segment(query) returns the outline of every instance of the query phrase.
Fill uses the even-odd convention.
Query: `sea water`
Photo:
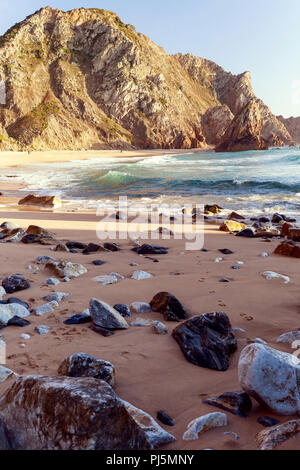
[[[255,151],[231,153],[200,152],[192,151],[183,154],[155,156],[151,157],[99,158],[81,161],[73,161],[58,163],[33,164],[11,169],[0,169],[0,179],[14,177],[16,181],[25,182],[32,191],[38,194],[54,194],[64,200],[64,207],[94,209],[100,204],[116,205],[120,196],[127,196],[129,203],[141,203],[150,207],[153,204],[179,204],[183,206],[187,204],[218,204],[229,211],[235,210],[244,215],[269,214],[279,212],[300,218],[300,148],[276,148],[266,151]]]

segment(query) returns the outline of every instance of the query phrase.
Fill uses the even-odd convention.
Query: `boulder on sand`
[[[295,243],[291,241],[285,241],[276,247],[274,254],[291,257],[298,258],[300,258],[300,245]]]
[[[80,378],[36,376],[26,376],[18,378],[0,399],[0,414],[9,435],[13,436],[14,447],[21,450],[150,450],[157,446],[162,446],[176,439],[165,431],[153,419],[145,421],[146,414],[137,410],[135,414],[127,408],[133,407],[120,399],[111,387],[106,382],[88,377]]]
[[[173,294],[166,292],[160,292],[154,296],[150,303],[150,306],[153,312],[158,312],[164,315],[164,318],[168,321],[179,321],[187,318],[188,316],[187,312],[184,306],[180,302]]]
[[[127,329],[128,325],[124,317],[116,310],[112,307],[106,303],[94,298],[91,299],[89,309],[92,319],[94,325],[105,329],[110,330]]]
[[[299,384],[300,376],[300,361],[296,356],[276,350],[261,344],[254,343],[246,347],[241,354],[238,367],[239,373],[239,380],[243,390],[256,400],[263,406],[277,414],[287,416],[295,415],[300,413],[300,388]]]
[[[84,353],[76,353],[67,357],[61,364],[58,369],[58,376],[81,377],[92,377],[106,382],[112,386],[114,385],[115,375],[115,370],[114,366],[110,363],[106,361],[99,359]]]
[[[73,263],[69,261],[63,260],[51,260],[46,263],[46,269],[50,270],[53,274],[61,278],[69,278],[69,279],[78,277],[88,272],[86,268],[82,265],[77,263]]]
[[[256,435],[256,440],[258,443],[260,450],[266,451],[273,450],[281,444],[290,439],[295,437],[299,434],[300,430],[300,420],[293,420],[282,424],[278,425],[262,431]]]
[[[47,208],[55,209],[56,208],[61,207],[62,203],[60,199],[55,196],[37,196],[32,194],[28,194],[24,199],[19,200],[18,205],[28,205],[39,206]]]
[[[232,232],[240,232],[243,230],[247,229],[247,226],[244,224],[233,220],[230,220],[223,222],[218,230],[231,233]]]
[[[214,370],[225,371],[229,369],[229,361],[230,355],[236,351],[237,347],[237,342],[232,330],[230,321],[228,317],[225,313],[207,313],[207,314],[196,316],[182,323],[172,331],[172,335],[179,345],[186,359],[193,364],[202,367]]]
[[[28,280],[26,280],[24,276],[20,274],[16,274],[6,278],[2,281],[2,285],[6,292],[7,293],[9,294],[20,291],[30,288],[30,284]]]

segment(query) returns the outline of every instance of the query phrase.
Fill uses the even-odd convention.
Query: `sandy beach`
[[[44,303],[43,297],[55,291],[71,293],[53,312],[40,317],[31,314],[29,326],[22,328],[12,326],[1,331],[7,346],[7,367],[19,374],[36,374],[55,375],[62,360],[72,353],[83,352],[111,362],[116,368],[116,391],[119,396],[156,417],[158,409],[166,410],[175,421],[175,426],[168,429],[178,440],[165,448],[198,450],[209,448],[219,450],[236,449],[256,449],[255,434],[263,429],[257,421],[258,416],[274,416],[253,401],[253,409],[249,418],[244,419],[228,413],[229,426],[203,433],[198,441],[188,442],[181,440],[189,422],[198,417],[218,410],[202,403],[203,399],[230,391],[240,391],[237,373],[237,366],[241,350],[256,338],[261,338],[274,348],[292,352],[289,345],[279,345],[275,341],[283,332],[298,330],[299,326],[298,288],[300,280],[299,261],[278,256],[272,254],[279,240],[267,243],[260,239],[246,239],[219,232],[217,225],[205,225],[205,252],[185,251],[185,240],[164,240],[156,243],[169,247],[169,254],[158,256],[159,264],[132,252],[133,242],[117,240],[123,250],[119,252],[101,252],[85,256],[81,253],[53,253],[49,246],[16,244],[1,244],[2,261],[0,271],[0,279],[16,273],[22,274],[31,282],[31,288],[15,294],[34,308]],[[117,303],[148,302],[160,291],[170,291],[181,301],[191,316],[217,311],[227,313],[234,328],[241,328],[246,331],[238,340],[238,351],[233,355],[228,372],[218,372],[198,367],[187,362],[170,332],[178,323],[167,323],[170,333],[166,336],[155,335],[152,327],[133,327],[106,338],[90,330],[88,325],[67,326],[64,322],[68,316],[79,313],[88,308],[90,299],[94,297],[113,305]],[[0,221],[12,221],[25,228],[32,223],[54,232],[55,238],[98,243],[95,231],[98,220],[95,214],[13,212],[0,209]],[[28,269],[41,254],[83,264],[88,270],[87,274],[56,287],[44,285],[50,273],[41,266],[37,275]],[[116,272],[126,277],[114,285],[102,287],[92,280],[95,276]],[[286,285],[280,280],[267,281],[262,275],[266,269],[290,276],[291,283]],[[139,281],[130,278],[136,268],[152,273],[153,278]],[[133,314],[129,322],[139,318],[165,321],[159,313]],[[225,247],[235,252],[218,264],[214,261]],[[41,336],[35,332],[35,327],[42,324],[52,327],[47,335]],[[295,449],[299,443],[293,439],[279,447],[283,449]],[[9,379],[0,385],[0,394],[10,387],[14,379]],[[98,258],[107,263],[97,267],[91,263]],[[245,262],[237,272],[231,268],[239,261]],[[32,338],[26,342],[20,338],[21,333],[29,334]],[[239,441],[235,440],[233,435],[224,435],[224,431],[238,433]],[[221,277],[229,278],[230,284],[219,283]],[[282,423],[293,417],[278,417]],[[271,255],[267,258],[260,258],[263,251]],[[138,263],[138,268],[129,266],[133,262]],[[175,270],[180,275],[172,275]]]

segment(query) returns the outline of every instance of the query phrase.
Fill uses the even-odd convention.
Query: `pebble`
[[[49,302],[55,301],[55,302],[59,303],[64,299],[68,297],[69,297],[70,294],[68,293],[60,292],[57,292],[50,294],[44,297],[43,296],[43,300],[45,300]]]
[[[156,334],[161,335],[167,335],[169,331],[167,326],[163,323],[159,321],[154,321],[153,324],[154,330]]]
[[[261,257],[264,258],[268,258],[269,257],[268,253],[265,253],[265,252],[261,254]]]
[[[134,327],[147,327],[152,325],[152,320],[142,319],[138,318],[136,321],[132,322],[131,321],[131,326]]]
[[[223,259],[223,258],[219,257],[215,259],[215,263],[219,263],[224,260]]]
[[[136,271],[135,271],[132,276],[132,279],[134,279],[138,281],[146,279],[149,279],[153,277],[153,275],[144,271],[140,270]]]
[[[22,339],[27,340],[28,340],[32,337],[29,335],[24,333],[20,335]]]
[[[55,308],[59,306],[58,302],[54,301],[44,304],[36,308],[36,314],[37,316],[41,316],[46,313],[53,312]]]
[[[106,262],[101,260],[95,260],[91,263],[94,264],[96,266],[101,266],[105,264],[106,264]]]
[[[124,318],[127,318],[131,317],[131,311],[129,306],[125,304],[115,304],[113,308],[119,312]]]
[[[175,425],[174,421],[165,411],[161,410],[157,412],[157,418],[159,421],[165,425],[172,427]]]
[[[134,313],[149,313],[151,312],[151,308],[150,304],[142,302],[133,302],[130,306],[131,312]]]
[[[258,421],[258,423],[265,427],[272,427],[278,424],[280,424],[280,421],[274,418],[273,418],[266,416],[261,416],[263,417],[259,417],[257,421]]]
[[[221,278],[219,281],[219,282],[224,283],[228,283],[231,281],[229,279],[225,278]]]
[[[243,265],[246,264],[242,261],[238,261],[237,264],[239,265]]]
[[[235,270],[240,270],[241,269],[240,266],[232,266],[232,269]]]
[[[133,267],[137,267],[140,265],[134,262],[133,262],[129,264],[131,265],[129,266]]]
[[[96,276],[98,277],[91,279],[95,282],[97,282],[101,284],[101,286],[105,286],[115,284],[118,282],[118,277],[117,277],[114,275],[105,275],[101,276]]]
[[[221,254],[228,255],[233,254],[233,252],[229,249],[219,249],[219,252],[223,253]]]
[[[53,277],[49,278],[45,281],[46,286],[47,285],[51,285],[55,286],[59,284],[60,282],[57,278]]]
[[[73,315],[69,317],[65,322],[64,320],[64,324],[69,325],[74,325],[90,323],[91,322],[91,318],[89,310],[85,310],[85,311],[79,314]]]
[[[41,335],[45,335],[49,332],[51,328],[49,326],[45,325],[39,325],[35,327],[35,331],[37,332]]]

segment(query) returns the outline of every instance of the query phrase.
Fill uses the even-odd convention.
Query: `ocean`
[[[300,149],[295,147],[236,153],[192,152],[183,154],[148,157],[120,158],[102,158],[89,160],[47,164],[39,163],[11,169],[0,170],[0,179],[12,178],[16,181],[26,183],[35,194],[54,194],[63,199],[65,209],[95,209],[99,204],[113,206],[117,204],[119,196],[127,196],[129,203],[143,204],[149,207],[153,204],[178,204],[182,206],[189,204],[217,204],[229,211],[235,210],[244,215],[270,214],[277,212],[300,218]]]

